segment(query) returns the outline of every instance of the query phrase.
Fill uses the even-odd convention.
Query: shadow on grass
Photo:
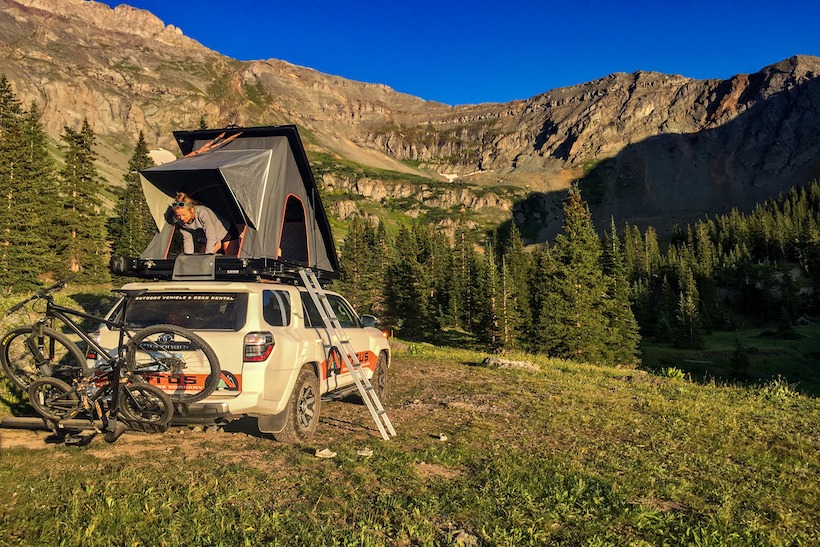
[[[426,341],[436,346],[454,349],[463,349],[475,351],[485,351],[486,347],[473,335],[465,332],[454,329],[443,329],[438,331]]]
[[[37,413],[29,404],[26,395],[14,384],[9,379],[4,377],[0,377],[0,409],[8,409],[11,415],[17,417],[36,417]]]
[[[816,349],[817,334],[813,328],[778,331],[754,329],[732,332],[716,332],[706,337],[706,347],[702,349],[683,349],[670,347],[661,342],[644,340],[642,369],[661,375],[685,374],[694,382],[703,384],[724,383],[745,386],[761,385],[774,381],[785,381],[797,391],[812,397],[820,397],[820,353]]]

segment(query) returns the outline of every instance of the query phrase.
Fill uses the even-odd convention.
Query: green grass
[[[673,367],[682,370],[697,381],[739,381],[743,383],[763,383],[779,378],[795,385],[798,390],[817,397],[820,393],[820,324],[795,326],[787,337],[770,328],[743,329],[732,332],[717,332],[706,336],[706,348],[699,350],[677,349],[645,340],[642,346],[644,367],[655,370]],[[734,378],[731,368],[731,360],[735,352],[737,340],[747,352],[750,360],[749,368],[741,378]]]
[[[816,545],[820,540],[820,404],[780,382],[749,387],[694,383],[638,370],[591,366],[520,354],[507,357],[539,364],[540,374],[482,368],[483,352],[407,343],[396,355],[388,376],[387,410],[400,436],[381,442],[364,406],[348,402],[325,403],[317,435],[304,445],[282,445],[260,435],[177,432],[160,435],[126,435],[114,446],[95,440],[88,448],[4,448],[0,454],[0,544],[44,545],[128,544],[271,545],[447,545],[459,537],[484,545]],[[333,460],[316,460],[313,451],[328,446],[339,455]],[[366,460],[355,453],[362,445],[373,448],[374,456]]]

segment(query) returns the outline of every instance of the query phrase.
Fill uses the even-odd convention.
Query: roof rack
[[[226,257],[218,255],[179,255],[186,257],[195,257],[208,260],[208,271],[203,270],[200,276],[189,276],[189,280],[202,279],[232,281],[255,281],[260,279],[275,280],[296,284],[300,283],[299,271],[305,269],[305,265],[284,260],[267,258],[248,258]],[[149,259],[132,257],[116,256],[110,259],[110,269],[112,274],[155,280],[179,280],[179,275],[175,276],[176,258],[160,259]],[[320,270],[313,270],[320,282],[326,284],[339,277],[337,273]]]

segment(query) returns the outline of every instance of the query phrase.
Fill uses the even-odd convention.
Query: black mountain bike
[[[143,291],[115,291],[124,293],[122,321],[105,319],[56,304],[51,293],[65,287],[67,280],[62,280],[12,307],[7,313],[12,314],[31,302],[33,307],[43,299],[46,303],[41,318],[32,325],[14,328],[7,332],[0,343],[0,364],[11,381],[24,391],[39,377],[51,377],[70,385],[78,384],[91,375],[86,355],[70,338],[54,327],[55,320],[61,322],[85,344],[89,354],[94,353],[101,366],[111,368],[118,359],[120,368],[132,375],[139,376],[145,383],[176,387],[168,393],[173,402],[192,403],[208,397],[219,385],[221,369],[215,352],[200,336],[183,327],[169,324],[152,325],[132,332],[126,323],[128,303]],[[120,332],[120,347],[105,349],[73,320],[71,316],[92,320]]]
[[[122,366],[126,361],[122,350],[119,356],[106,365],[96,367],[90,375],[76,382],[73,387],[56,377],[44,377],[34,380],[28,388],[29,401],[36,411],[51,424],[55,431],[62,429],[62,422],[84,414],[95,433],[85,437],[69,437],[78,443],[87,444],[96,433],[105,432],[104,440],[114,442],[128,429],[139,431],[160,433],[166,431],[174,414],[174,406],[169,396],[159,388],[144,382],[141,378],[130,372],[123,373]],[[96,420],[102,421],[102,431],[97,425]]]

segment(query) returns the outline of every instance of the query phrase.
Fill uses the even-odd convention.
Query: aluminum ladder
[[[343,363],[347,368],[354,381],[384,440],[389,440],[391,436],[396,436],[396,432],[372,384],[365,374],[363,368],[349,339],[346,335],[335,313],[330,305],[329,301],[314,272],[310,269],[303,268],[298,270],[303,284],[318,310],[329,336],[331,347],[337,345]]]

